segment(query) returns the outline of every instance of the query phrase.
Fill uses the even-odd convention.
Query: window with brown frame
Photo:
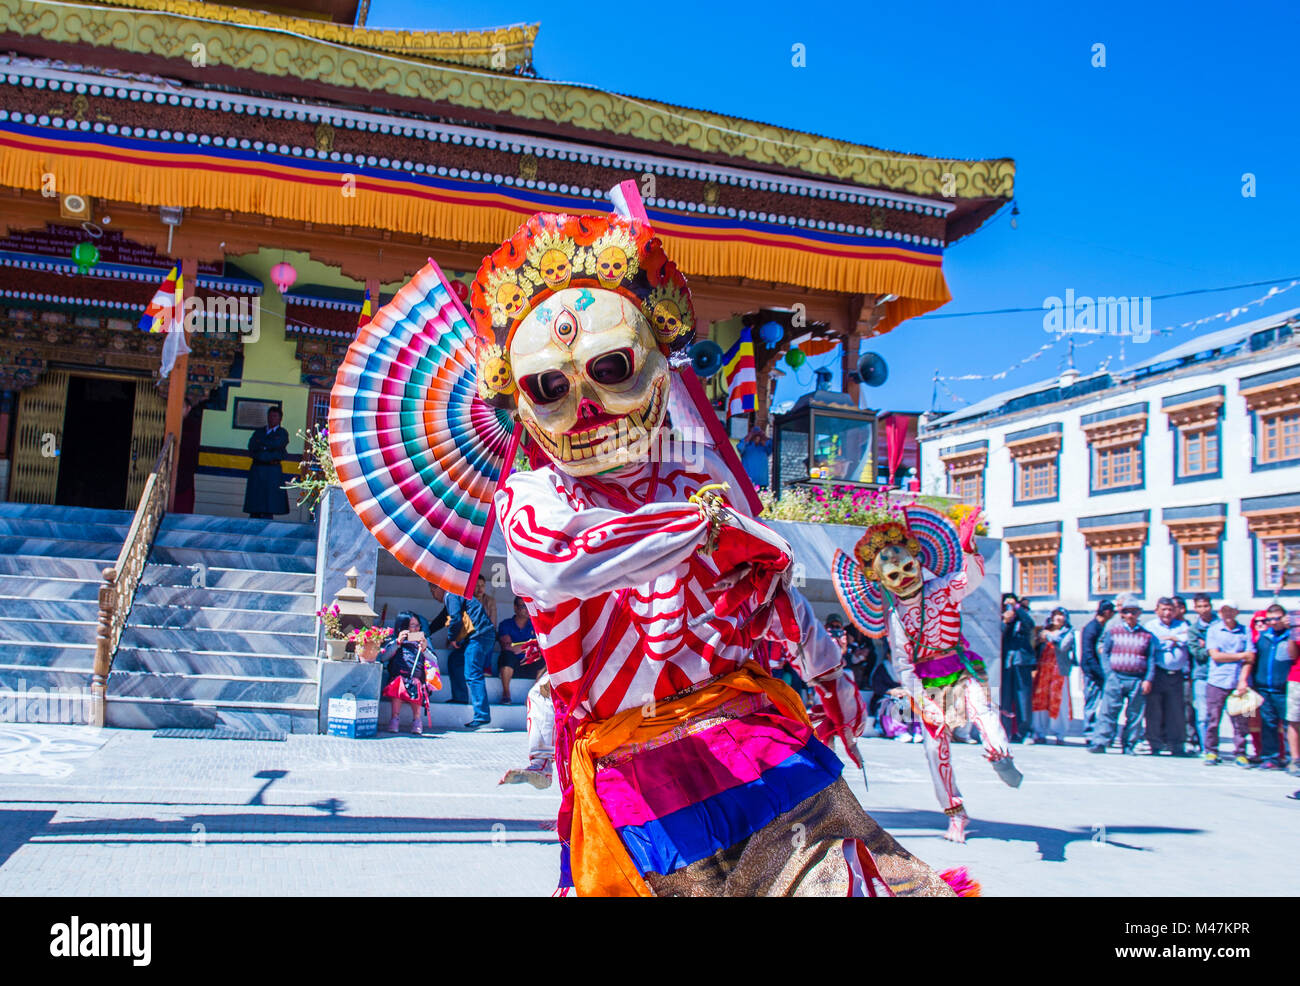
[[[312,390],[309,395],[306,430],[310,432],[315,427],[325,428],[327,426],[331,392],[327,390]]]
[[[1219,469],[1219,439],[1217,425],[1193,430],[1179,430],[1180,453],[1179,462],[1179,477],[1187,477],[1217,473]]]
[[[1122,444],[1093,448],[1093,490],[1098,491],[1139,485],[1141,481],[1141,447],[1140,443]]]
[[[1142,580],[1142,554],[1140,550],[1120,550],[1116,551],[1096,551],[1094,555],[1094,590],[1097,594],[1127,592],[1141,593]]]
[[[1049,499],[1057,496],[1057,462],[1055,459],[1017,463],[1018,481],[1017,499],[1023,501]]]
[[[1048,557],[1021,558],[1017,562],[1018,583],[1017,591],[1020,596],[1057,596],[1057,565],[1055,559]]]
[[[1203,592],[1212,594],[1220,592],[1220,552],[1218,546],[1208,545],[1189,545],[1178,548],[1181,554],[1179,593]]]
[[[1258,461],[1265,464],[1300,459],[1300,408],[1270,413],[1260,413],[1259,418],[1259,432]]]
[[[983,476],[982,472],[949,473],[949,495],[959,499],[963,503],[971,505],[983,505]]]
[[[1295,587],[1300,584],[1300,539],[1288,538],[1264,538],[1256,540],[1257,560],[1257,569],[1260,574],[1260,584],[1258,588],[1274,592]]]

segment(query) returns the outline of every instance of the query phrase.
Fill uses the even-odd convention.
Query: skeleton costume
[[[1011,760],[1006,735],[988,696],[984,663],[965,647],[961,631],[961,603],[984,578],[983,560],[974,547],[975,514],[970,517],[960,533],[939,511],[913,504],[902,508],[881,507],[882,519],[869,527],[854,549],[854,557],[837,550],[832,563],[832,581],[846,610],[862,632],[874,638],[888,637],[899,680],[922,724],[923,741],[937,798],[950,820],[948,839],[965,842],[966,809],[955,780],[951,758],[951,731],[974,723],[979,729],[987,757],[1005,782],[1018,787],[1020,777]]]
[[[686,283],[642,217],[537,215],[485,260],[469,293],[475,339],[440,351],[474,351],[475,397],[464,411],[464,373],[443,388],[452,402],[447,418],[484,422],[480,473],[495,481],[489,505],[486,483],[460,482],[455,516],[465,522],[491,507],[476,540],[463,522],[437,532],[404,507],[421,493],[401,469],[385,468],[404,489],[398,498],[348,456],[373,426],[404,421],[399,396],[412,388],[365,386],[360,372],[381,342],[363,334],[338,376],[330,432],[344,488],[377,537],[419,573],[452,591],[474,579],[492,517],[502,526],[512,591],[524,599],[546,662],[555,710],[556,770],[563,797],[557,828],[561,845],[561,891],[589,895],[953,895],[944,878],[905,851],[861,809],[841,777],[842,762],[817,736],[859,734],[864,718],[859,694],[806,600],[790,586],[791,548],[756,520],[751,488],[688,366],[695,322]],[[757,640],[775,641],[821,696],[825,719],[811,723],[800,700],[753,657]],[[434,436],[406,446],[416,472],[449,447]],[[510,443],[491,427],[491,414],[518,415]],[[508,473],[520,442],[532,469]],[[437,318],[408,334],[442,335]],[[340,389],[390,396],[339,399]],[[394,355],[391,363],[418,366],[418,357]],[[454,455],[441,472],[465,470]],[[447,298],[431,286],[440,313]],[[412,369],[406,378],[439,379]]]

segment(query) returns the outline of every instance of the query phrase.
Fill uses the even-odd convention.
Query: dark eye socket
[[[533,402],[539,404],[550,404],[563,398],[569,391],[570,384],[567,377],[561,372],[557,370],[549,370],[538,374],[534,374],[524,377],[520,382]]]
[[[632,375],[634,368],[634,355],[631,349],[624,348],[602,354],[589,360],[586,367],[588,376],[596,383],[604,385],[615,385],[625,381]]]

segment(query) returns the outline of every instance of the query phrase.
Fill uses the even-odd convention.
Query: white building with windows
[[[991,536],[1001,538],[1003,591],[1014,591],[1040,606],[1062,605],[1075,612],[1093,611],[1097,599],[1134,591],[1149,609],[1160,596],[1205,594],[1234,600],[1244,609],[1260,608],[1276,597],[1300,597],[1300,308],[1289,312],[1200,336],[1121,372],[1076,373],[999,394],[955,412],[923,419],[919,436],[927,493],[945,493],[985,506]]]

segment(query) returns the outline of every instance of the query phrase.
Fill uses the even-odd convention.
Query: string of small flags
[[[1169,334],[1179,330],[1199,327],[1223,319],[1231,319],[1263,304],[1288,291],[1300,286],[1300,278],[1283,285],[1274,285],[1262,296],[1245,303],[1220,312],[1156,330],[1152,334]],[[1037,360],[1071,333],[1061,333],[1057,337],[1005,369],[992,374],[941,375],[936,372],[935,379],[938,383],[982,380],[995,381],[1004,379],[1012,373]],[[1076,351],[1110,336],[1097,333],[1085,341],[1075,343]],[[1120,364],[1125,363],[1124,336],[1119,336],[1121,351]],[[961,400],[944,387],[951,397]]]

